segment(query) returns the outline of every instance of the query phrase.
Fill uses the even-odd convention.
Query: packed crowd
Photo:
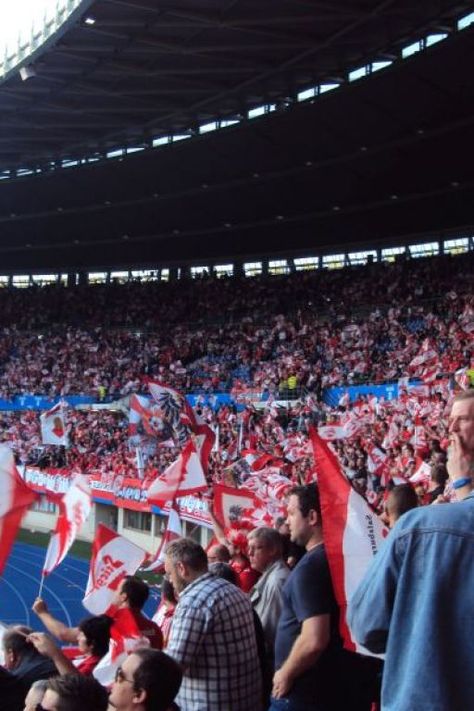
[[[402,390],[400,398],[385,401],[371,396],[361,396],[351,403],[345,394],[338,405],[331,406],[310,396],[287,407],[279,407],[273,400],[258,410],[250,403],[240,412],[235,405],[223,405],[215,411],[210,405],[200,404],[195,410],[216,434],[216,441],[209,456],[208,483],[249,484],[252,460],[261,456],[262,475],[277,472],[294,484],[311,480],[314,468],[309,432],[310,425],[316,426],[324,438],[331,440],[347,476],[375,507],[382,505],[383,492],[395,483],[416,480],[421,497],[430,485],[429,467],[445,463],[447,446],[447,410],[452,395],[451,382],[445,378],[432,385]],[[105,482],[112,482],[116,477],[139,478],[146,484],[162,474],[179,455],[180,449],[171,439],[162,444],[146,434],[130,436],[127,411],[93,410],[76,410],[68,407],[65,412],[68,448],[42,444],[39,413],[32,411],[4,413],[0,414],[0,439],[9,443],[19,463],[46,469],[63,469],[97,475]]]
[[[215,517],[215,543],[206,551],[192,539],[176,538],[166,548],[161,601],[153,621],[145,617],[141,611],[150,591],[145,581],[128,574],[103,599],[104,612],[85,619],[75,628],[68,627],[50,613],[44,600],[37,598],[32,609],[52,636],[17,624],[3,631],[2,644],[5,666],[0,672],[0,693],[5,711],[81,711],[85,706],[100,711],[365,711],[377,709],[436,708],[459,710],[473,707],[474,687],[471,674],[473,625],[471,596],[474,438],[474,389],[455,396],[449,410],[447,471],[457,498],[454,503],[435,501],[421,508],[409,485],[394,486],[390,495],[388,539],[379,536],[377,553],[372,553],[346,610],[336,592],[348,588],[347,577],[341,582],[334,574],[334,541],[328,546],[328,534],[317,483],[294,486],[287,492],[285,520],[274,527],[258,526],[237,546],[228,536],[229,530]],[[344,549],[344,567],[360,565],[361,553]],[[442,632],[433,635],[433,614],[437,611],[443,615]],[[61,648],[61,641],[78,645],[75,653]],[[457,643],[455,662],[451,664],[454,639]],[[369,654],[387,653],[384,661]],[[429,670],[426,665],[427,654],[432,654]],[[354,640],[364,647],[355,649]]]
[[[176,282],[74,287],[54,286],[0,291],[0,399],[22,394],[36,394],[52,396],[82,394],[102,399],[115,399],[141,390],[146,377],[158,378],[184,392],[251,389],[286,394],[298,388],[318,393],[325,386],[362,381],[381,382],[407,375],[426,375],[426,369],[412,363],[426,337],[438,356],[428,364],[438,372],[453,372],[471,358],[474,309],[472,290],[474,257],[470,253],[456,257],[448,256],[341,269],[294,273],[290,275],[247,278],[181,280]]]
[[[284,481],[283,517],[237,538],[214,516],[216,542],[206,553],[196,542],[181,538],[167,546],[161,604],[152,623],[140,613],[148,592],[142,580],[127,576],[117,589],[113,608],[70,629],[53,617],[42,599],[35,602],[34,611],[58,643],[43,633],[19,626],[4,632],[5,669],[0,669],[0,693],[8,711],[22,709],[27,691],[32,708],[48,711],[78,711],[87,708],[132,711],[303,711],[370,711],[380,700],[381,662],[344,650],[338,623],[340,615],[324,543],[320,502],[311,447],[310,425],[331,445],[346,476],[393,529],[353,599],[349,612],[355,638],[373,653],[387,652],[382,689],[382,708],[392,710],[473,707],[471,594],[474,436],[474,398],[469,390],[453,401],[454,372],[472,367],[474,322],[472,255],[328,272],[249,280],[243,289],[237,280],[83,288],[39,290],[35,297],[26,292],[0,292],[6,326],[0,344],[2,395],[90,393],[120,399],[122,410],[65,410],[68,448],[42,445],[38,413],[3,413],[0,418],[1,439],[11,442],[19,462],[45,467],[60,466],[113,478],[119,474],[154,480],[180,452],[173,441],[159,444],[145,433],[131,435],[124,397],[141,390],[149,377],[157,378],[180,390],[200,388],[211,393],[226,385],[245,405],[243,411],[226,404],[216,410],[202,402],[197,413],[218,436],[209,461],[208,482],[259,487]],[[369,395],[351,402],[346,392],[332,407],[320,398],[321,387],[350,382],[359,377],[373,382],[402,378],[399,397],[389,401]],[[113,679],[99,683],[97,673],[112,644],[118,645],[111,659],[124,655]],[[248,388],[266,390],[271,396],[260,410],[244,399]],[[278,407],[276,394],[292,395],[298,385],[306,390],[287,407]],[[441,615],[451,634],[432,636],[432,622]],[[445,674],[453,641],[462,661]],[[77,643],[79,657],[72,661],[59,643]],[[410,388],[406,376],[419,377],[423,384]],[[142,472],[137,463],[137,449],[146,456]],[[226,324],[214,324],[226,312]],[[429,677],[424,670],[430,653]]]

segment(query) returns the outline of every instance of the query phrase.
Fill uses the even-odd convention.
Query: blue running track
[[[44,628],[38,617],[31,611],[31,607],[38,593],[42,568],[45,556],[45,549],[29,544],[16,543],[13,548],[3,575],[0,581],[0,622],[7,624],[25,624],[37,630]],[[52,614],[69,626],[74,626],[83,618],[91,614],[81,605],[86,587],[90,562],[68,555],[58,568],[45,579],[42,596]],[[158,599],[157,592],[152,589],[150,597],[144,610],[151,617],[156,610]]]

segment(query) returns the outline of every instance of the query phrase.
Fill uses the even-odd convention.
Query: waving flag
[[[43,444],[62,445],[68,448],[69,444],[69,440],[66,430],[64,415],[64,403],[60,402],[48,411],[40,415],[41,434]]]
[[[91,493],[87,479],[82,475],[77,475],[66,493],[59,502],[60,511],[54,532],[52,533],[46,555],[43,571],[44,576],[50,574],[63,560],[70,548],[83,524],[88,517],[91,509]]]
[[[184,396],[174,389],[159,382],[151,381],[148,384],[149,390],[152,397],[158,407],[157,416],[161,417],[164,423],[169,426],[172,430],[174,438],[179,445],[183,446],[189,437],[189,431],[183,420],[185,415],[186,403]]]
[[[217,519],[225,528],[229,528],[234,524],[240,520],[245,510],[259,508],[261,503],[256,495],[251,491],[246,489],[229,487],[217,483],[214,487],[214,509]]]
[[[193,442],[189,440],[177,460],[168,467],[162,476],[156,479],[151,485],[148,490],[148,501],[162,508],[168,501],[173,501],[177,496],[181,497],[207,490],[208,486],[204,473],[199,455]]]
[[[134,442],[140,441],[141,435],[156,440],[161,443],[167,443],[171,439],[173,432],[171,425],[164,420],[161,409],[147,397],[140,395],[133,394],[130,398],[129,408],[129,426],[128,431],[130,436]]]
[[[167,545],[172,541],[183,536],[181,522],[178,513],[174,507],[172,507],[169,512],[167,527],[158,550],[152,560],[147,560],[147,566],[143,569],[148,572],[152,571],[156,573],[163,572],[164,568],[165,554]]]
[[[146,556],[146,552],[125,538],[103,525],[99,523],[92,549],[92,554],[89,577],[83,604],[88,611],[96,615],[105,614],[110,608],[121,581],[128,575],[133,575],[142,563]]]
[[[0,445],[0,576],[3,571],[22,519],[28,508],[35,500],[39,499],[39,495],[29,488],[22,480],[15,465],[12,450],[6,445]]]
[[[385,536],[388,532],[363,497],[356,492],[342,473],[338,460],[325,441],[311,428],[310,435],[313,446],[321,503],[323,534],[335,595],[340,609],[340,632],[346,649],[368,654],[367,650],[358,645],[353,638],[346,619],[347,606],[373,557],[377,552]]]

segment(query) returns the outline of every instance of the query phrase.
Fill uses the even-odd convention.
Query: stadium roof
[[[470,2],[312,2],[301,0],[183,0],[166,4],[149,0],[98,0],[54,37],[56,41],[24,61],[34,75],[23,82],[15,70],[0,85],[0,192],[0,254],[4,269],[144,265],[159,262],[286,251],[387,240],[411,233],[471,228],[474,172],[467,158],[473,150],[473,28],[456,32],[456,19],[471,8]],[[445,39],[402,61],[402,49],[429,36]],[[320,85],[339,89],[299,102],[304,92]],[[374,63],[385,69],[352,82],[356,67],[376,69]],[[228,127],[216,131],[217,121]]]

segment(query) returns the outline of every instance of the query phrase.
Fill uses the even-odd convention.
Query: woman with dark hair
[[[74,665],[79,672],[86,675],[91,674],[93,670],[103,656],[108,652],[110,639],[110,630],[113,620],[106,615],[99,615],[83,619],[79,624],[78,645],[81,655],[73,660]]]
[[[161,589],[161,597],[159,605],[152,619],[158,626],[161,630],[163,637],[163,643],[164,649],[167,645],[171,629],[172,621],[177,603],[175,596],[173,587],[171,583],[167,578],[163,578]]]
[[[83,619],[79,624],[78,645],[80,656],[71,660],[53,641],[46,633],[33,633],[29,635],[28,639],[41,654],[50,658],[54,663],[59,673],[64,674],[74,672],[86,675],[91,675],[95,667],[108,650],[110,638],[110,628],[113,620],[104,614]]]

